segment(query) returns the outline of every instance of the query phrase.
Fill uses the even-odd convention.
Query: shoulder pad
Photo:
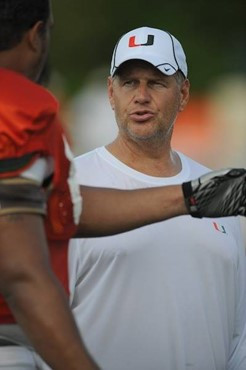
[[[29,140],[31,140],[32,136],[38,134],[47,128],[53,122],[57,115],[58,109],[58,102],[46,89],[32,82],[20,74],[4,69],[0,69],[0,89],[1,93],[0,98],[0,159],[11,157],[14,157],[19,147],[24,147]]]

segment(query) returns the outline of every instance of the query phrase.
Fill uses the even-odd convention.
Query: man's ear
[[[27,41],[29,45],[30,48],[35,52],[39,51],[42,46],[42,32],[44,32],[44,28],[45,26],[43,21],[37,21],[33,26],[27,33],[26,38],[27,36]]]
[[[188,79],[187,79],[182,83],[181,90],[181,97],[180,102],[179,111],[183,111],[187,104],[189,100],[189,97],[190,83]]]
[[[114,110],[114,103],[113,88],[113,80],[111,76],[109,76],[107,81],[107,85],[108,95],[110,103],[112,109]]]

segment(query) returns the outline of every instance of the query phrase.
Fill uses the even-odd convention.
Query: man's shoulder
[[[58,109],[58,104],[55,98],[44,88],[30,81],[22,75],[12,71],[0,69],[0,88],[1,92],[0,99],[0,147],[1,159],[22,155],[19,150],[23,152],[27,144],[35,137],[44,133],[52,124],[57,115]]]
[[[107,174],[112,172],[112,168],[111,164],[107,160],[107,156],[105,159],[105,147],[98,147],[98,148],[75,157],[74,162],[76,170],[77,181],[81,184],[95,186],[101,184],[104,186],[108,185],[109,178]]]
[[[12,108],[16,106],[20,109],[27,110],[31,113],[44,109],[44,107],[51,109],[54,111],[58,111],[58,103],[54,96],[45,88],[33,82],[21,74],[11,70],[5,69],[0,68],[0,85],[1,91],[0,104],[6,104],[6,108]]]
[[[178,153],[183,163],[185,162],[189,166],[191,178],[192,176],[196,176],[197,177],[209,172],[213,170],[212,169],[192,158],[183,153],[179,152]]]
[[[88,163],[93,162],[95,159],[96,158],[101,156],[102,151],[103,147],[99,147],[87,152],[86,152],[76,156],[74,159],[76,166],[80,165],[84,165]]]

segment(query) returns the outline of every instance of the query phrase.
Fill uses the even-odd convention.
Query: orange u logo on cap
[[[144,44],[137,44],[135,40],[136,40],[136,36],[131,36],[129,39],[129,47],[147,46],[149,46],[154,44],[154,35],[148,35],[147,42]]]

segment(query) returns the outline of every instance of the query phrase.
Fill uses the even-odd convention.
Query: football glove
[[[203,217],[216,217],[235,216],[239,215],[246,216],[246,170],[240,168],[228,169],[213,171],[202,176],[195,180],[183,183],[182,186],[185,202],[189,213],[194,217],[202,218]]]

